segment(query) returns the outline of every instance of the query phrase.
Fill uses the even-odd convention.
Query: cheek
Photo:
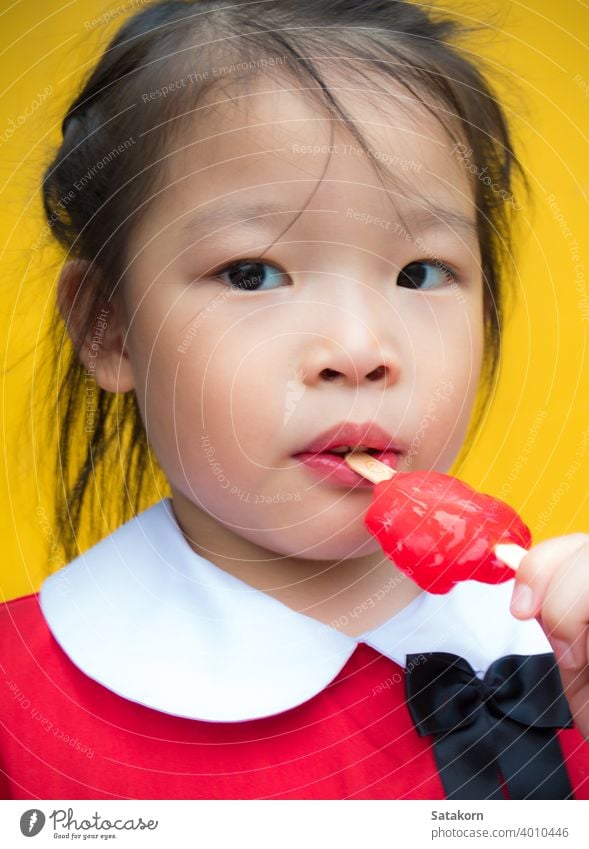
[[[173,368],[168,370],[177,372],[172,380],[176,385],[174,405],[176,414],[174,429],[178,443],[176,453],[184,466],[203,480],[210,476],[210,451],[205,454],[200,446],[214,447],[215,461],[222,464],[233,483],[239,486],[263,487],[265,478],[273,471],[268,466],[278,466],[282,455],[279,441],[283,427],[288,395],[288,351],[284,350],[284,331],[260,333],[260,321],[237,316],[232,319],[229,306],[225,306],[223,314],[211,315],[200,326],[184,352],[173,354]]]
[[[482,360],[483,336],[482,322],[466,317],[462,314],[445,321],[422,323],[414,333],[413,339],[420,340],[412,346],[411,356],[416,395],[429,398],[442,394],[451,396],[453,406],[458,416],[461,406],[470,407],[476,394],[480,375]]]
[[[483,350],[483,331],[482,306],[478,298],[466,299],[462,302],[457,298],[439,306],[434,319],[423,316],[418,336],[421,340],[419,360],[416,367],[420,376],[417,381],[424,391],[420,392],[419,415],[414,422],[417,441],[422,464],[446,471],[459,451],[464,439],[476,397],[480,378]]]
[[[255,341],[244,339],[243,333],[235,334],[229,333],[211,356],[202,375],[202,393],[201,398],[204,426],[209,430],[221,435],[225,444],[235,451],[240,465],[270,462],[273,456],[272,445],[280,436],[284,425],[288,399],[287,359],[279,339],[262,340],[258,337]]]
[[[150,443],[168,480],[182,489],[222,494],[221,485],[262,492],[284,462],[285,448],[280,441],[289,407],[289,363],[294,358],[284,346],[292,343],[292,336],[285,335],[284,317],[280,309],[248,310],[212,289],[183,296],[173,287],[154,290],[136,304],[129,328],[128,347],[136,378],[136,394]]]

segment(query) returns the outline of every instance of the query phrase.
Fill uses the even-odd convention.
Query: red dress
[[[200,558],[181,540],[166,498],[128,524],[49,579],[40,592],[0,605],[0,798],[17,799],[446,799],[436,765],[430,736],[419,736],[406,703],[403,665],[368,643],[381,629],[358,641],[337,633],[325,656],[313,665],[334,629],[294,612]],[[151,572],[137,550],[143,543],[165,549],[175,571],[164,569],[165,587],[181,594],[167,596],[145,577],[147,595],[134,611],[127,598],[128,621],[122,621],[101,591],[126,575],[109,547],[116,536],[118,556],[136,552],[135,562]],[[556,732],[576,799],[589,799],[589,747],[573,727]],[[239,648],[231,638],[235,615],[231,610],[231,623],[220,615],[230,602],[219,597],[217,579],[237,591],[241,611],[253,605],[258,627],[248,630],[245,619],[239,623],[243,653],[237,667],[229,666]],[[381,644],[386,651],[406,653],[405,637],[416,640],[409,625],[418,621],[417,609],[443,600],[433,596],[392,618],[400,641],[384,628]],[[212,640],[204,652],[180,603],[191,585],[184,583],[187,576],[194,580],[194,596],[205,608],[186,607]],[[179,631],[166,642],[173,621],[156,617],[167,612],[176,598],[173,614]],[[429,613],[418,630],[426,641],[441,629],[428,630]],[[174,644],[180,654],[181,683],[171,654]],[[268,650],[260,661],[251,652],[265,640]],[[107,630],[119,647],[119,657],[110,654]],[[284,616],[284,641],[274,619],[270,614]],[[297,653],[302,647],[306,666],[294,669]],[[439,642],[430,648],[452,650],[457,644]],[[197,571],[189,574],[177,565],[182,559]],[[314,652],[303,642],[310,633],[317,644]],[[529,632],[515,647],[529,650]],[[169,660],[167,669],[158,654],[161,643]],[[96,604],[93,624],[86,603]],[[61,631],[56,622],[72,617]],[[261,609],[270,611],[268,620],[260,618]],[[271,641],[266,628],[276,631],[276,639]],[[470,659],[475,669],[479,664],[475,653]],[[103,615],[105,630],[96,622]],[[145,676],[152,665],[151,681]]]

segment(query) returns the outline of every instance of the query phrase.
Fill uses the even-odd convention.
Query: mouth
[[[329,453],[344,457],[351,452],[360,452],[369,453],[374,456],[379,453],[382,453],[382,450],[366,445],[359,444],[361,445],[356,445],[340,446],[327,449],[318,453]]]
[[[323,483],[359,488],[371,487],[374,485],[352,469],[345,461],[345,457],[351,452],[366,452],[394,470],[396,469],[404,450],[401,444],[389,433],[373,421],[358,423],[343,421],[318,435],[293,455],[296,460],[301,462],[307,471],[320,478]]]
[[[370,488],[375,485],[355,471],[346,463],[345,458],[348,454],[361,452],[369,454],[396,471],[402,452],[395,450],[382,450],[361,445],[342,447],[316,452],[302,452],[294,455],[295,459],[301,462],[311,474],[320,477],[322,481],[329,484],[351,486],[361,488]]]

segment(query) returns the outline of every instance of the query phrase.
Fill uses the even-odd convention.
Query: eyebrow
[[[213,207],[204,209],[186,221],[182,228],[183,235],[190,238],[202,231],[210,236],[217,236],[221,239],[224,234],[218,234],[214,231],[228,225],[237,223],[242,227],[253,229],[264,227],[267,223],[260,219],[282,213],[298,214],[304,210],[290,210],[284,208],[284,203],[277,201],[258,201],[240,204],[233,199],[225,199]],[[332,211],[334,210],[315,210],[319,212]],[[210,234],[209,230],[213,230]]]
[[[213,206],[202,210],[185,222],[182,228],[182,235],[191,240],[195,235],[205,233],[208,238],[222,238],[226,235],[215,231],[231,224],[236,224],[247,229],[262,229],[270,225],[265,219],[281,214],[299,215],[303,212],[326,213],[339,214],[339,210],[311,209],[286,209],[281,201],[257,201],[240,204],[230,197]],[[467,237],[478,236],[477,222],[467,213],[442,207],[427,201],[426,205],[399,213],[403,225],[413,224],[420,233],[436,229],[449,229],[463,232]]]
[[[421,232],[437,229],[449,229],[463,232],[466,237],[478,237],[478,228],[476,220],[470,214],[457,210],[453,210],[438,206],[428,201],[426,206],[419,207],[413,211],[404,212],[401,219],[406,222],[414,222]]]

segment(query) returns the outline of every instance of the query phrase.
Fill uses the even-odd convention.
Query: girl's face
[[[362,524],[373,491],[313,473],[294,456],[325,430],[341,423],[377,424],[393,438],[400,453],[397,468],[448,470],[464,438],[479,378],[483,344],[483,286],[472,196],[467,176],[436,121],[414,103],[400,109],[394,97],[338,92],[378,157],[407,188],[386,191],[368,157],[344,128],[317,111],[295,87],[259,78],[248,94],[197,111],[194,131],[167,160],[166,190],[154,201],[130,245],[131,265],[122,295],[127,358],[121,361],[120,390],[135,389],[151,445],[185,514],[205,512],[218,526],[271,552],[308,559],[348,558],[372,554],[380,548]]]

